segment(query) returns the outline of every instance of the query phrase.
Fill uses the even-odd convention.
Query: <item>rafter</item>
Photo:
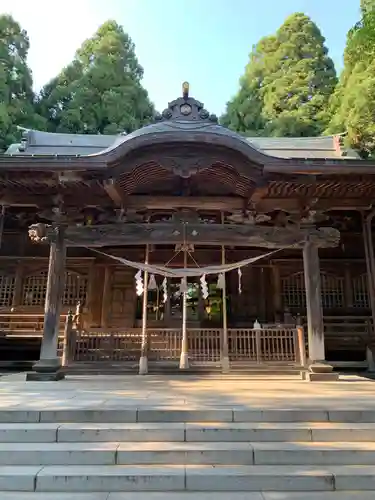
[[[118,185],[116,180],[114,179],[103,180],[103,187],[116,206],[119,207],[123,206],[124,204],[125,197],[121,189]]]

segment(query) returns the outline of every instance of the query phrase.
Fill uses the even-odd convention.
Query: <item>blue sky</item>
[[[224,110],[226,103],[238,88],[238,81],[246,65],[251,48],[261,37],[274,32],[288,15],[298,11],[308,14],[320,27],[338,70],[342,69],[342,55],[348,30],[359,18],[359,0],[65,0],[59,3],[48,0],[0,0],[0,13],[11,13],[28,32],[31,43],[29,62],[33,72],[35,88],[39,88],[51,78],[74,57],[74,53],[81,43],[94,32],[101,23],[110,18],[122,24],[134,41],[138,58],[145,71],[143,83],[159,111],[165,108],[168,102],[180,95],[182,82],[186,80],[190,82],[191,95],[204,102],[208,111],[219,114]]]

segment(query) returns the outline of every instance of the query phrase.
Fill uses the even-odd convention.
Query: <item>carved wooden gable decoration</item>
[[[183,96],[169,103],[168,107],[162,113],[155,116],[155,123],[124,136],[102,154],[108,164],[108,177],[124,195],[145,190],[157,182],[171,182],[173,178],[180,178],[187,184],[199,184],[208,188],[213,182],[224,185],[235,194],[248,197],[255,188],[264,186],[266,182],[264,175],[264,164],[268,157],[253,146],[242,136],[219,125],[217,117],[207,111],[202,103],[189,96],[187,83],[183,90]]]

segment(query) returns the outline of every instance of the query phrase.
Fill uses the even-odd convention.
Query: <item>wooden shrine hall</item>
[[[355,152],[344,147],[341,136],[305,138],[247,138],[219,125],[217,118],[189,94],[188,84],[184,84],[182,96],[171,102],[154,123],[132,133],[115,136],[62,134],[25,130],[21,143],[13,145],[0,158],[1,245],[0,252],[0,339],[3,364],[11,358],[34,363],[29,379],[50,380],[61,378],[69,369],[147,372],[169,370],[217,369],[224,370],[257,367],[307,368],[330,372],[332,368],[349,366],[372,369],[373,329],[375,310],[375,264],[372,237],[375,194],[375,162],[361,159]],[[265,254],[253,263],[225,273],[220,288],[217,274],[206,275],[207,293],[203,294],[200,277],[187,278],[184,291],[179,280],[156,274],[151,279],[148,271],[142,273],[142,289],[137,291],[135,276],[138,270],[112,258],[119,257],[137,263],[181,269],[226,265]]]

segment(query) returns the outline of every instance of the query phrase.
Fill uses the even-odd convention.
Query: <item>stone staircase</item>
[[[123,409],[119,407],[106,410],[60,410],[24,411],[18,410],[0,411],[0,500],[225,500],[375,500],[375,411],[334,410],[237,410],[227,409],[183,410],[156,408]]]

